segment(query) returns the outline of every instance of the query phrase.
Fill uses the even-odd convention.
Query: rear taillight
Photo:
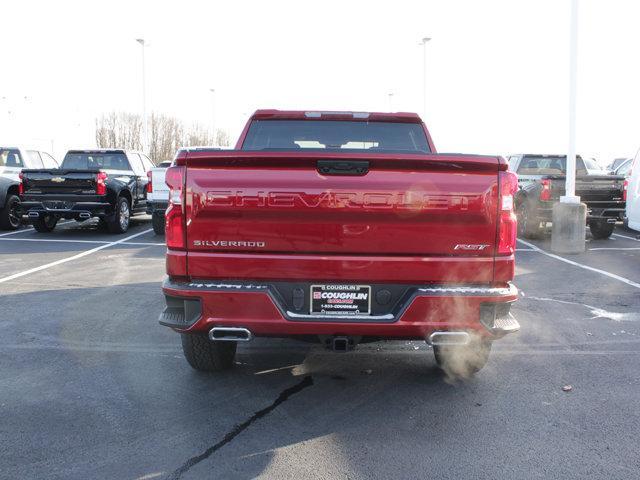
[[[185,166],[175,166],[167,168],[165,176],[165,181],[169,188],[169,202],[165,217],[165,240],[168,248],[179,249],[184,249],[186,244],[185,238],[186,234],[185,221],[185,203],[184,198]]]
[[[106,182],[108,176],[106,172],[98,172],[96,175],[96,194],[99,195],[104,195],[107,193]]]
[[[514,196],[517,191],[518,187],[517,175],[510,171],[504,171],[499,173],[499,180],[500,196],[499,201],[500,209],[499,213],[498,248],[497,255],[511,255],[515,252],[517,229],[517,222],[514,210]]]
[[[23,173],[21,171],[19,174],[18,195],[23,195],[24,193],[24,192]]]
[[[550,201],[551,199],[551,181],[548,179],[542,179],[540,183],[541,183],[542,188],[539,199],[542,201]]]
[[[622,200],[625,201],[627,200],[627,194],[629,182],[628,177],[623,181],[622,192]]]
[[[146,191],[147,193],[151,193],[153,192],[152,179],[152,172],[150,171],[147,172],[148,182],[146,186]]]

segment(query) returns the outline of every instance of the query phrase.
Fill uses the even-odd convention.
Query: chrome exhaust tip
[[[246,342],[250,341],[253,337],[251,332],[247,329],[242,327],[213,327],[209,332],[209,336],[210,340],[215,341],[223,341]]]
[[[466,345],[470,343],[471,339],[469,333],[461,331],[438,331],[433,333],[428,337],[427,341],[430,345],[435,346],[462,345]]]
[[[39,218],[39,213],[37,212],[29,212],[28,214],[28,218]]]
[[[87,219],[91,218],[91,214],[87,212],[82,212],[79,214],[79,218],[83,219]]]

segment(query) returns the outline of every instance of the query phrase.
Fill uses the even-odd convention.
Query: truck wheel
[[[488,361],[492,344],[492,340],[480,339],[472,339],[471,343],[464,345],[438,346],[434,345],[434,354],[437,365],[450,376],[460,378],[467,378],[478,372],[485,366]]]
[[[519,235],[530,239],[534,239],[539,237],[541,233],[540,224],[540,220],[535,215],[531,206],[527,202],[523,202],[517,209],[518,233]]]
[[[119,197],[116,204],[115,212],[112,219],[107,222],[107,227],[110,233],[125,233],[129,227],[131,212],[128,200],[124,197]]]
[[[605,221],[600,220],[596,221],[592,221],[588,224],[592,235],[594,239],[606,239],[610,237],[613,232],[615,227],[615,223],[608,223]]]
[[[36,231],[42,233],[47,233],[53,231],[57,223],[58,219],[51,215],[45,215],[40,217],[33,222],[33,226]]]
[[[152,215],[152,224],[153,230],[156,235],[165,235],[165,217],[164,212],[160,211],[154,211]]]
[[[9,194],[6,199],[5,207],[0,212],[0,228],[7,230],[15,230],[20,227],[21,219],[19,214],[20,200],[18,196]]]
[[[228,369],[232,367],[236,351],[237,342],[216,342],[209,340],[207,334],[181,334],[183,352],[186,359],[192,368],[199,371],[212,372],[224,370]]]

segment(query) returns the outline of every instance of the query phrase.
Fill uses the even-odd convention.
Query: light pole
[[[568,146],[566,166],[565,195],[560,197],[560,202],[555,203],[552,208],[552,227],[551,250],[557,253],[580,253],[585,251],[585,239],[587,206],[580,202],[580,197],[575,195],[576,159],[576,106],[578,32],[578,0],[571,0],[570,31],[569,85],[569,111]]]
[[[212,96],[212,121],[211,123],[212,135],[214,146],[216,143],[216,137],[215,124],[216,116],[215,95],[215,90],[214,88],[210,88],[209,90]]]
[[[580,197],[575,195],[576,157],[576,117],[577,91],[577,53],[578,43],[577,39],[578,35],[578,0],[571,0],[570,37],[569,82],[569,132],[568,147],[566,167],[566,175],[565,196],[561,197],[561,202],[568,203],[580,203]]]
[[[423,47],[423,121],[426,116],[427,103],[426,82],[426,45],[431,39],[431,37],[423,37],[420,43]]]
[[[147,125],[146,102],[146,77],[145,54],[145,46],[146,48],[145,39],[139,38],[135,40],[141,45],[142,51],[142,110],[143,132],[143,150],[148,153],[148,142]]]

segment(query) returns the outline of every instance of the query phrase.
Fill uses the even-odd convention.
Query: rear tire
[[[129,202],[126,198],[121,196],[117,200],[114,214],[112,219],[106,221],[107,226],[109,233],[124,233],[128,230],[130,221],[131,211]]]
[[[230,369],[233,365],[237,346],[237,342],[216,342],[209,340],[207,334],[181,334],[182,345],[184,356],[191,367],[198,371],[211,372],[215,372]]]
[[[165,235],[165,217],[164,212],[160,211],[154,211],[152,215],[152,224],[153,230],[156,235]]]
[[[33,222],[33,226],[36,231],[40,233],[47,233],[53,231],[57,223],[58,219],[51,215],[45,215],[40,217]]]
[[[595,221],[590,221],[589,226],[593,239],[606,239],[610,237],[613,232],[615,228],[615,224],[600,220]]]
[[[535,214],[532,207],[525,201],[519,205],[517,210],[518,232],[519,235],[529,239],[535,239],[540,237],[542,229],[540,227],[540,220]]]
[[[18,196],[10,194],[8,194],[6,198],[5,206],[0,212],[0,227],[5,230],[15,230],[19,228],[21,223],[21,218],[18,213],[20,205],[20,200]]]
[[[438,346],[434,345],[434,354],[437,365],[448,375],[455,378],[468,378],[481,370],[486,364],[489,358],[492,345],[492,340],[477,338],[472,338],[471,343],[464,345]]]

